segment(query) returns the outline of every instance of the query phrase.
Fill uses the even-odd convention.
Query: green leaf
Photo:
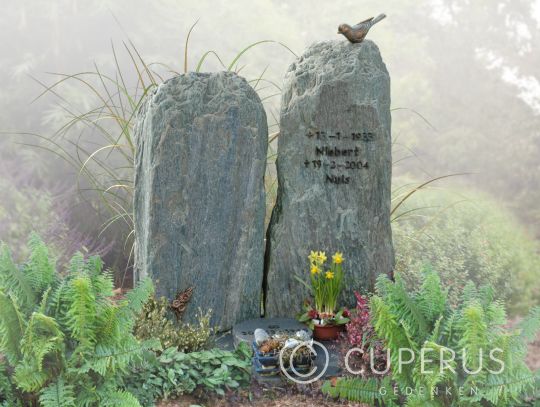
[[[5,354],[11,365],[15,365],[19,361],[22,356],[20,346],[20,341],[24,334],[26,327],[26,322],[24,316],[20,311],[16,298],[12,295],[8,295],[0,289],[0,351]]]
[[[41,390],[39,400],[41,404],[41,407],[76,407],[74,393],[74,387],[71,385],[66,385],[61,377],[57,379],[57,380]]]

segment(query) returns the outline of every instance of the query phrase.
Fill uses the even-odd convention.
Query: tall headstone
[[[377,46],[369,40],[356,45],[345,41],[328,41],[314,44],[290,66],[286,74],[282,98],[277,164],[278,194],[267,236],[265,291],[265,309],[268,316],[290,316],[300,310],[303,298],[309,297],[307,291],[293,276],[298,275],[307,280],[309,274],[307,260],[310,250],[324,250],[329,255],[336,251],[342,251],[344,255],[345,288],[341,299],[350,305],[354,303],[353,290],[372,289],[378,273],[392,273],[394,261],[390,221],[391,181],[391,143],[390,78]]]
[[[189,321],[195,321],[199,306],[203,311],[213,309],[213,323],[223,330],[228,329],[236,322],[259,316],[264,262],[264,227],[265,205],[264,178],[268,135],[265,111],[257,94],[244,79],[233,73],[223,72],[214,74],[191,73],[173,78],[160,85],[141,110],[136,128],[135,193],[134,203],[136,247],[135,266],[138,277],[150,276],[155,283],[157,295],[173,299],[181,291],[193,286],[193,294],[183,317]]]

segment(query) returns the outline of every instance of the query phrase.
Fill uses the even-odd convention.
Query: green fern
[[[74,392],[74,387],[71,385],[66,385],[63,379],[59,379],[41,390],[39,400],[42,407],[76,407]]]
[[[146,281],[124,300],[117,302],[113,300],[113,284],[111,274],[103,271],[103,264],[97,256],[85,260],[81,253],[74,256],[64,274],[56,273],[54,263],[47,248],[35,234],[29,238],[30,255],[28,261],[20,266],[15,265],[6,246],[0,246],[0,353],[6,356],[7,366],[0,373],[0,388],[9,387],[9,394],[13,395],[10,405],[40,406],[100,406],[104,405],[135,406],[139,405],[135,398],[121,389],[122,379],[129,371],[130,366],[140,359],[140,353],[159,345],[156,341],[140,342],[133,336],[134,312],[140,308],[152,291],[151,281]],[[5,372],[10,372],[7,382]],[[0,395],[0,407],[4,401]]]
[[[12,259],[11,254],[7,246],[0,244],[0,285],[6,293],[12,293],[16,297],[20,307],[27,309],[31,308],[35,304],[36,298],[30,280],[23,270],[15,265]]]
[[[530,310],[528,314],[520,323],[518,327],[520,330],[520,336],[524,343],[529,343],[535,340],[537,332],[540,331],[540,306],[536,306]]]
[[[472,303],[464,309],[462,317],[460,321],[461,339],[459,342],[459,347],[466,355],[464,361],[469,371],[475,371],[481,367],[480,353],[489,347],[488,327],[482,307],[478,304]]]
[[[331,397],[345,399],[356,402],[367,403],[371,405],[384,403],[387,407],[397,406],[397,397],[394,396],[393,386],[389,378],[378,380],[374,378],[365,379],[355,378],[341,378],[336,380],[335,386],[329,380],[323,384],[321,391]]]
[[[430,266],[426,266],[423,271],[424,280],[418,294],[418,303],[423,315],[430,325],[432,325],[441,318],[446,309],[447,299],[447,292],[441,288],[441,280],[437,273],[434,273]]]
[[[12,365],[17,363],[22,356],[19,345],[19,341],[23,334],[26,328],[26,322],[22,313],[21,313],[15,296],[7,293],[0,287],[0,348]]]
[[[69,293],[71,300],[70,307],[67,314],[69,328],[73,337],[83,346],[92,346],[95,342],[95,320],[97,315],[96,310],[95,295],[93,291],[90,279],[87,275],[80,275],[70,282]]]
[[[141,405],[135,396],[130,393],[126,391],[114,391],[108,394],[107,394],[105,398],[101,401],[100,406],[107,407],[141,407]]]
[[[421,342],[427,338],[429,331],[428,322],[424,314],[420,305],[416,299],[406,291],[405,285],[399,276],[396,276],[396,282],[387,286],[387,297],[390,301],[387,301],[396,317],[397,321],[406,321],[408,327],[410,332],[414,337],[419,338]],[[382,280],[389,280],[386,275],[382,275],[377,279]]]
[[[540,308],[533,308],[516,331],[507,329],[504,305],[494,299],[494,291],[489,287],[478,288],[472,283],[466,284],[460,302],[454,310],[448,305],[445,291],[441,289],[438,275],[429,268],[425,268],[423,284],[416,293],[406,292],[399,275],[393,283],[385,276],[379,278],[376,285],[377,295],[373,296],[370,303],[373,325],[378,336],[383,339],[390,353],[391,374],[388,379],[400,389],[400,401],[407,406],[481,406],[485,407],[504,406],[517,406],[523,398],[534,390],[538,377],[529,370],[524,361],[527,353],[527,343],[535,339],[540,326]],[[377,402],[381,405],[391,405],[396,400],[376,395],[376,390],[381,383],[356,379],[341,379],[333,386],[328,382],[323,387],[323,391],[331,396],[369,403]],[[415,353],[415,364],[397,368],[400,347],[410,349]],[[452,353],[456,357],[442,369],[442,356],[446,353],[445,362]],[[445,393],[446,388],[455,389],[449,394]],[[491,359],[491,351],[498,360]]]
[[[53,282],[55,275],[55,266],[54,262],[50,256],[47,246],[44,243],[36,234],[32,233],[27,244],[30,250],[30,256],[28,262],[24,268],[25,273],[28,277],[34,291],[40,293]]]

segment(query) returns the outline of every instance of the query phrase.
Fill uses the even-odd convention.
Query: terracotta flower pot
[[[314,329],[313,331],[314,339],[319,340],[333,340],[337,339],[339,335],[344,329],[344,325],[324,325],[314,324]]]

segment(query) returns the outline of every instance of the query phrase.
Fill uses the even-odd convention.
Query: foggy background
[[[45,141],[70,122],[70,118],[100,105],[99,95],[73,77],[38,98],[46,88],[64,77],[56,75],[98,71],[119,81],[113,46],[126,88],[135,92],[141,72],[134,68],[135,50],[164,79],[184,70],[185,39],[191,26],[199,20],[191,34],[188,51],[188,69],[193,70],[206,51],[214,50],[226,66],[247,46],[258,41],[273,40],[248,49],[233,67],[249,80],[255,80],[267,110],[271,133],[277,131],[276,120],[279,116],[279,88],[288,65],[311,43],[320,40],[346,40],[335,33],[342,22],[354,24],[384,11],[388,17],[373,28],[367,37],[377,43],[392,79],[394,177],[421,181],[448,174],[469,173],[445,180],[441,185],[458,184],[487,195],[512,211],[534,239],[540,237],[540,176],[540,1],[450,0],[346,1],[176,1],[90,0],[84,1],[2,0],[0,55],[0,189],[0,239],[17,243],[24,240],[32,228],[64,245],[83,245],[90,251],[104,254],[110,266],[122,269],[129,261],[129,221],[116,223],[100,233],[110,217],[97,196],[92,196],[91,188],[70,163],[47,150],[61,148],[85,161],[84,155],[104,145],[99,132],[79,123],[55,138],[55,146]],[[214,54],[208,54],[201,69],[208,72],[223,69]],[[116,153],[102,158],[118,162],[121,169],[123,158]],[[99,77],[93,76],[94,85],[99,88]],[[125,178],[131,178],[129,168],[125,168]],[[25,145],[38,143],[42,148]]]

